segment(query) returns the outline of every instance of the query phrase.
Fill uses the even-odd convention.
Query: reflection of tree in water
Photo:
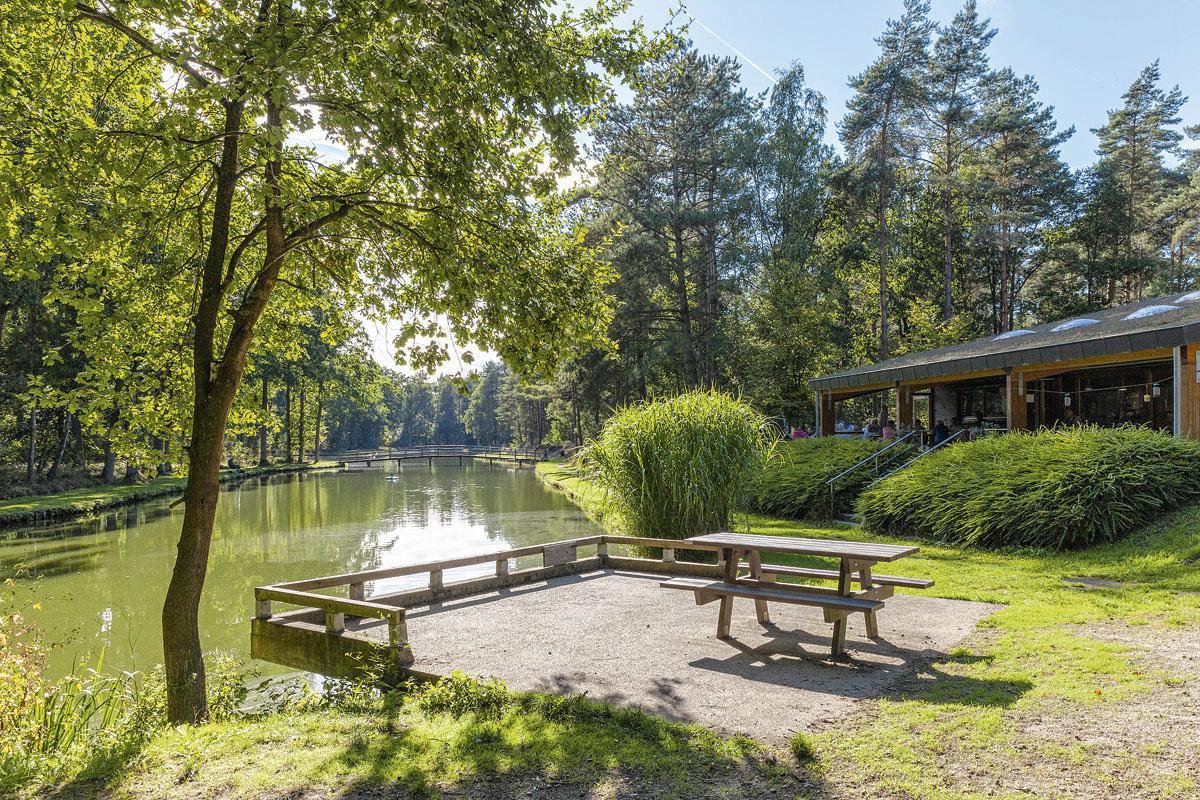
[[[338,473],[296,473],[247,480],[226,488],[219,503],[201,614],[204,647],[246,654],[254,586],[316,575],[364,570],[412,561],[429,552],[435,558],[508,546],[520,546],[593,533],[597,529],[562,497],[543,488],[532,472],[482,464],[458,466],[453,462]],[[52,654],[51,671],[65,672],[79,655],[106,650],[105,665],[121,669],[148,669],[161,659],[160,610],[175,552],[183,506],[170,509],[171,499],[160,499],[77,522],[13,529],[0,542],[0,575],[8,576],[22,562],[44,577],[36,588],[42,608],[35,620],[52,640],[67,645]]]

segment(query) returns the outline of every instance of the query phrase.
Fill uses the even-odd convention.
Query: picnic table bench
[[[934,585],[931,580],[872,574],[872,567],[877,563],[894,561],[917,552],[918,547],[837,540],[722,533],[716,533],[689,538],[685,542],[719,547],[722,580],[675,578],[659,583],[664,588],[692,591],[699,605],[720,601],[717,628],[717,638],[729,638],[733,598],[753,599],[759,624],[770,624],[768,603],[775,602],[823,608],[825,622],[833,624],[831,652],[835,658],[843,654],[847,620],[851,613],[864,613],[868,638],[878,638],[876,613],[893,594],[896,586],[924,589]],[[763,564],[763,552],[838,558],[839,566],[837,570]],[[779,576],[837,580],[837,587],[777,582]],[[739,576],[739,569],[747,569],[748,576]]]

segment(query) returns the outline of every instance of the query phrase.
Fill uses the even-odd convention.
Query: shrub
[[[778,447],[756,481],[750,500],[750,509],[761,513],[794,518],[824,519],[850,511],[858,494],[874,475],[867,471],[852,473],[836,483],[832,497],[826,482],[881,448],[883,444],[870,440],[821,437],[787,443]]]
[[[991,547],[1010,546],[1063,549],[1116,540],[1167,511],[1200,500],[1200,444],[1143,428],[1128,427],[1109,429],[1078,427],[992,437],[953,445],[920,460],[861,494],[857,507],[869,529],[877,533],[924,537],[956,544]]]
[[[624,531],[632,535],[680,538],[727,528],[731,509],[741,506],[770,449],[771,431],[764,418],[745,403],[729,395],[714,391],[694,391],[669,399],[641,403],[620,409],[607,421],[598,439],[584,451],[581,462],[585,470],[606,490]]]

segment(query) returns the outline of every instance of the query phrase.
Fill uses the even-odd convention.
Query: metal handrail
[[[878,483],[901,469],[906,468],[912,464],[939,449],[952,443],[969,432],[964,428],[947,437],[946,439],[924,451],[897,469],[884,475],[879,476],[866,487],[869,489]]]
[[[924,430],[918,429],[912,431],[883,448],[880,449],[833,477],[826,481],[826,485],[832,487],[833,484],[845,476],[859,469],[872,460],[876,460],[883,454],[902,444],[914,436],[924,435]]]

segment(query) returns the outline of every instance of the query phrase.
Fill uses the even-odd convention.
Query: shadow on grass
[[[810,796],[820,778],[779,759],[779,754],[745,737],[724,738],[703,728],[675,723],[637,710],[620,708],[575,697],[521,694],[499,714],[429,714],[414,718],[398,706],[380,735],[358,735],[321,770],[350,775],[337,794],[344,798],[431,797],[448,790],[455,796],[572,798],[612,794],[671,798]]]

